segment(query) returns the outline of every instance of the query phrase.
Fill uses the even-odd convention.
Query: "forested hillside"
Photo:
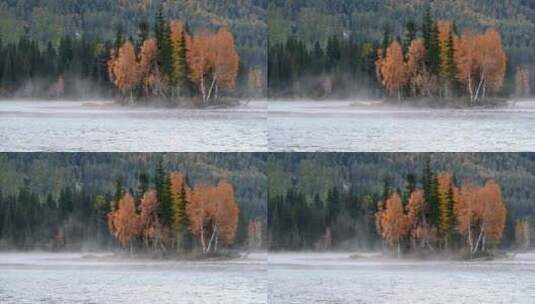
[[[494,27],[501,35],[507,59],[506,81],[504,91],[511,96],[514,91],[515,74],[518,68],[527,68],[533,75],[535,58],[535,6],[532,1],[522,0],[501,1],[495,0],[487,1],[467,0],[445,1],[406,0],[396,1],[383,0],[311,1],[282,1],[274,0],[269,2],[269,44],[270,88],[273,95],[305,95],[320,96],[338,90],[334,97],[344,97],[348,95],[380,95],[376,89],[380,86],[375,80],[375,71],[374,64],[377,48],[385,49],[392,40],[404,41],[407,36],[415,33],[419,36],[423,29],[423,20],[426,9],[430,8],[432,18],[436,21],[451,21],[460,36],[466,29],[479,33]],[[331,76],[329,80],[313,78],[320,73]],[[285,61],[280,65],[288,70],[278,71],[277,61]],[[306,79],[300,83],[286,75]],[[327,68],[323,67],[326,60],[328,64]],[[316,58],[311,64],[309,58]]]
[[[265,157],[259,154],[220,154],[216,153],[174,154],[66,154],[58,153],[26,154],[8,153],[0,156],[0,229],[0,249],[12,248],[27,249],[49,249],[54,236],[61,231],[67,249],[94,248],[109,248],[116,245],[108,231],[107,215],[125,193],[131,193],[138,205],[143,193],[150,189],[155,189],[160,196],[162,180],[167,179],[166,174],[173,172],[185,176],[186,187],[192,188],[199,185],[215,185],[222,181],[227,181],[234,187],[235,199],[240,210],[236,240],[237,246],[243,246],[247,244],[249,224],[259,222],[264,227],[266,217],[267,181],[265,170]],[[161,160],[162,170],[158,169]]]
[[[153,27],[158,7],[163,3],[164,13],[168,18],[187,21],[190,28],[194,31],[202,27],[213,29],[226,25],[234,34],[243,59],[247,64],[265,65],[266,35],[267,30],[266,17],[267,0],[220,1],[200,0],[193,1],[187,0],[171,1],[161,0],[99,0],[91,1],[77,0],[73,1],[63,0],[42,1],[34,0],[0,0],[0,31],[2,38],[5,42],[15,42],[28,31],[30,37],[45,45],[50,41],[55,45],[59,44],[61,38],[66,35],[73,36],[85,35],[92,39],[97,38],[102,41],[112,41],[119,29],[127,36],[136,37],[138,29],[138,25],[142,22],[147,22]]]
[[[493,178],[500,186],[507,212],[507,220],[502,245],[514,244],[515,221],[527,219],[533,228],[535,221],[535,192],[532,186],[535,182],[535,156],[531,154],[488,153],[478,154],[465,153],[457,154],[404,154],[369,154],[363,153],[351,154],[347,153],[287,154],[271,154],[268,161],[269,188],[268,221],[270,229],[271,245],[272,249],[294,249],[324,247],[319,241],[325,238],[326,228],[329,228],[331,246],[342,248],[371,248],[377,245],[380,238],[376,230],[376,214],[379,201],[385,201],[393,194],[399,194],[405,205],[413,189],[425,188],[426,180],[431,180],[442,172],[448,172],[457,186],[470,184],[481,185]],[[425,167],[429,160],[429,168]]]
[[[144,96],[145,102],[162,101],[175,105],[187,99],[197,99],[201,94],[204,104],[211,95],[221,96],[220,91],[232,92],[233,97],[254,97],[262,95],[265,87],[267,36],[266,11],[268,5],[261,1],[57,1],[0,1],[0,96],[29,98],[74,99],[127,95],[131,104],[135,96]],[[196,65],[204,47],[210,51],[204,60],[209,62]],[[204,78],[217,84],[209,86],[210,92],[204,92]],[[205,72],[201,68],[219,71],[215,73]],[[232,64],[222,65],[230,60]]]

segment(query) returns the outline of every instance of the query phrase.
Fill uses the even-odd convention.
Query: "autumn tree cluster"
[[[434,21],[428,8],[425,14],[421,27],[422,36],[418,38],[416,25],[410,21],[406,27],[406,35],[402,41],[385,36],[382,47],[377,50],[376,70],[377,78],[389,95],[401,101],[405,97],[421,97],[449,99],[453,97],[466,97],[471,105],[478,104],[488,100],[489,95],[500,93],[503,88],[507,61],[507,57],[503,49],[501,35],[496,29],[491,28],[482,33],[477,33],[467,29],[460,35],[455,24],[448,21]],[[526,77],[521,73],[518,77]],[[521,78],[520,82],[527,83]]]
[[[405,250],[411,250],[416,252],[460,249],[465,250],[471,258],[485,252],[491,246],[499,243],[503,236],[506,220],[507,211],[502,197],[500,185],[493,180],[489,180],[482,186],[474,185],[469,183],[459,186],[449,173],[444,172],[433,174],[427,168],[428,172],[424,180],[424,189],[414,187],[402,196],[396,192],[389,194],[385,201],[378,202],[378,210],[376,214],[376,225],[379,234],[386,242],[399,256]],[[524,231],[522,226],[517,225],[519,231]]]
[[[123,247],[128,248],[132,254],[136,248],[154,252],[187,252],[197,249],[204,255],[215,254],[221,246],[228,246],[234,242],[238,226],[239,208],[236,202],[233,185],[226,181],[221,181],[215,186],[202,183],[197,184],[192,188],[188,185],[185,177],[179,173],[173,172],[166,174],[160,165],[158,169],[154,189],[144,185],[134,194],[129,191],[124,192],[119,185],[117,190],[116,199],[112,204],[112,208],[108,215],[108,223],[110,231]]]
[[[131,103],[137,100],[149,100],[158,99],[177,102],[185,98],[194,98],[199,99],[202,105],[219,102],[224,92],[232,91],[236,86],[239,67],[239,56],[237,52],[233,35],[227,29],[222,27],[214,33],[205,29],[199,30],[193,36],[185,24],[176,20],[167,21],[160,10],[157,16],[153,37],[149,34],[148,25],[140,26],[140,34],[138,40],[134,42],[129,39],[125,41],[119,35],[116,40],[116,49],[112,50],[108,65],[109,77],[123,97]]]

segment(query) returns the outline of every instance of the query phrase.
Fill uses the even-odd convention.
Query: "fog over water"
[[[535,298],[535,253],[519,254],[512,260],[483,261],[477,262],[447,261],[424,261],[385,259],[373,254],[361,254],[359,259],[351,259],[349,253],[322,254],[314,253],[306,254],[269,254],[269,303],[275,304],[290,303],[380,303],[397,303],[401,304],[424,303],[484,303],[488,304],[509,303],[532,303]]]
[[[127,107],[118,107],[107,101],[0,101],[0,151],[80,151],[103,152],[166,152],[170,151],[193,152],[258,152],[267,151],[267,138],[266,119],[267,103],[263,101],[255,101],[237,108],[219,109],[178,109]]]
[[[214,303],[233,304],[266,303],[267,295],[267,280],[266,263],[267,257],[265,253],[250,254],[247,258],[225,261],[165,261],[110,258],[111,254],[87,254],[75,253],[63,254],[35,253],[0,253],[0,303],[12,304],[27,303],[193,303]]]
[[[361,101],[276,101],[269,104],[268,124],[270,149],[274,151],[306,151],[395,152],[481,152],[485,151],[508,152],[535,150],[535,101],[522,101],[508,108],[492,109],[434,109],[381,106],[377,100]]]

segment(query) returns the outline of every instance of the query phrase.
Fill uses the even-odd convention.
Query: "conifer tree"
[[[413,21],[409,21],[406,25],[405,33],[405,37],[403,41],[403,50],[404,54],[407,54],[407,52],[411,44],[416,38],[417,34],[417,30],[416,25]]]
[[[167,81],[169,81],[171,77],[172,73],[172,50],[170,32],[170,24],[165,18],[163,14],[163,7],[161,3],[156,17],[155,30],[155,37],[157,42],[158,50],[158,62],[161,70]]]

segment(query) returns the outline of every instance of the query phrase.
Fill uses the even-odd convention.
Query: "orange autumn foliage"
[[[380,233],[383,238],[393,247],[397,247],[398,256],[401,254],[401,249],[400,242],[406,235],[409,228],[409,222],[404,212],[403,206],[399,194],[394,193],[385,202],[384,208],[378,216],[379,224],[381,228]]]
[[[149,39],[144,41],[140,51],[139,60],[139,75],[143,88],[145,96],[148,96],[152,94],[156,93],[161,86],[161,77],[159,72],[157,63],[158,49],[157,44],[155,39]]]
[[[133,239],[139,235],[142,226],[137,213],[133,196],[128,192],[119,200],[117,210],[111,211],[108,215],[108,222],[113,234],[121,244],[125,247],[129,245],[131,253],[133,249],[132,244]]]
[[[147,248],[151,242],[154,248],[157,246],[162,237],[161,224],[158,217],[158,213],[159,203],[157,199],[157,194],[155,190],[150,190],[145,192],[141,200],[140,207],[140,215],[141,235]]]
[[[455,55],[455,61],[457,69],[457,79],[464,84],[469,94],[471,103],[476,103],[479,99],[487,97],[487,90],[493,92],[497,92],[502,88],[506,69],[507,58],[502,46],[501,35],[494,29],[489,29],[482,35],[477,35],[471,32],[465,32],[456,44]]]
[[[480,187],[470,184],[463,187],[460,192],[459,202],[456,205],[455,211],[457,218],[457,230],[466,238],[470,251],[472,255],[479,250],[485,250],[487,241],[498,241],[502,238],[505,225],[507,211],[502,196],[500,187],[495,181],[491,180],[486,182],[484,186]]]
[[[203,30],[193,37],[191,44],[191,49],[188,56],[189,65],[191,69],[190,78],[198,87],[204,102],[206,102],[212,98],[218,99],[219,89],[230,90],[235,87],[239,64],[239,56],[235,47],[233,35],[223,27],[217,33],[213,34]]]
[[[401,46],[397,40],[394,40],[387,49],[384,58],[380,57],[377,63],[379,75],[382,83],[390,95],[397,95],[399,101],[401,98],[401,90],[407,81],[407,68],[405,63]]]
[[[219,239],[226,244],[231,244],[234,240],[238,222],[239,209],[235,200],[234,190],[232,185],[225,181],[221,181],[215,187],[201,184],[195,186],[189,198],[190,202],[187,207],[187,211],[190,222],[190,229],[193,234],[199,237],[204,254],[217,250]]]
[[[113,51],[110,59],[108,62],[108,71],[110,79],[116,86],[120,90],[122,94],[129,97],[131,102],[133,99],[133,91],[140,81],[140,71],[135,52],[134,46],[130,41],[126,41],[121,48],[119,48],[118,52]]]

